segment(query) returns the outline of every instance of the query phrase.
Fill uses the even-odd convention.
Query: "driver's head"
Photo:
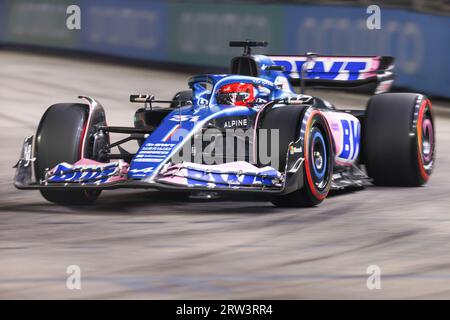
[[[222,86],[218,91],[216,95],[216,99],[218,104],[226,105],[241,106],[251,106],[255,99],[254,88],[252,84],[246,83],[233,83],[226,85]]]

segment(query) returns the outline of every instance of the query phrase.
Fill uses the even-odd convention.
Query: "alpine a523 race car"
[[[127,188],[152,188],[183,193],[198,192],[242,192],[266,194],[276,206],[314,206],[324,200],[331,189],[358,187],[370,182],[376,185],[403,186],[420,186],[427,182],[434,166],[435,136],[431,103],[424,95],[416,93],[386,93],[393,82],[393,58],[384,56],[320,56],[310,53],[299,56],[275,56],[253,55],[250,48],[267,46],[266,42],[244,41],[231,41],[231,46],[244,48],[244,55],[231,59],[230,74],[209,74],[192,76],[188,81],[189,89],[176,94],[173,100],[159,100],[148,94],[130,95],[130,101],[144,105],[135,112],[134,127],[107,126],[104,109],[98,101],[90,97],[80,97],[85,103],[60,103],[50,106],[41,119],[35,136],[25,139],[20,158],[16,166],[15,185],[18,189],[38,189],[46,200],[63,205],[92,203],[104,189]],[[364,110],[337,109],[331,102],[304,93],[305,86],[336,87],[364,86],[375,91]],[[125,149],[123,144],[131,140],[137,140],[136,153]],[[115,142],[110,142],[110,133],[126,134],[125,138]],[[299,92],[293,91],[296,86],[301,87]],[[169,104],[163,108],[156,105]]]

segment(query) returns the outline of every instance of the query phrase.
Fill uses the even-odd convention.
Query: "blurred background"
[[[111,299],[135,298],[170,299],[284,299],[312,298],[347,299],[450,298],[450,101],[450,0],[414,0],[378,1],[278,1],[256,0],[247,1],[189,0],[182,1],[116,0],[0,0],[0,249],[0,299],[94,298]],[[269,202],[247,196],[206,200],[192,197],[187,201],[170,194],[151,191],[129,190],[104,191],[93,207],[63,207],[46,202],[38,192],[17,191],[13,185],[14,170],[24,138],[34,134],[40,118],[49,105],[60,102],[75,102],[78,95],[93,96],[101,101],[111,125],[133,126],[133,114],[138,106],[127,101],[131,93],[152,93],[166,100],[187,87],[186,81],[193,73],[225,71],[232,56],[241,54],[243,48],[228,48],[228,41],[246,39],[267,40],[270,46],[254,52],[294,55],[312,51],[325,55],[393,55],[396,59],[396,89],[424,93],[432,97],[438,141],[436,166],[430,182],[424,188],[395,188],[368,186],[363,190],[335,193],[315,209],[276,208]],[[342,108],[363,109],[369,96],[337,91],[321,91],[319,96]],[[82,290],[68,290],[66,267],[77,264],[82,270]],[[369,290],[367,267],[379,265],[382,275],[382,290]],[[367,8],[372,5],[380,5],[380,29],[369,29]],[[67,22],[73,22],[67,10],[70,5],[80,6],[80,30],[67,28]]]
[[[322,54],[352,55],[391,55],[396,58],[397,86],[411,90],[419,90],[430,95],[450,98],[450,0],[410,0],[382,1],[363,0],[319,1],[290,0],[280,1],[256,0],[224,0],[220,1],[196,0],[177,1],[173,0],[56,0],[0,0],[0,43],[7,46],[20,46],[94,53],[158,63],[162,66],[206,66],[226,69],[230,56],[240,53],[239,49],[227,47],[230,39],[244,39],[265,40],[269,42],[268,52],[274,54],[301,54],[307,51],[313,51]],[[81,8],[81,30],[69,30],[66,26],[66,8],[74,3]],[[371,14],[366,12],[368,5],[380,5],[381,29],[368,29],[366,22]]]

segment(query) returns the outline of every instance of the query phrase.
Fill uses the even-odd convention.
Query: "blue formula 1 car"
[[[91,97],[80,97],[85,103],[61,103],[50,106],[42,117],[35,136],[25,139],[20,158],[16,166],[15,186],[20,189],[38,189],[46,200],[63,205],[92,203],[104,189],[129,188],[153,188],[187,194],[194,191],[209,192],[248,192],[268,195],[275,205],[292,207],[317,205],[326,198],[330,190],[362,185],[370,181],[376,185],[420,186],[428,180],[434,166],[435,140],[431,103],[424,95],[413,93],[387,93],[393,81],[393,58],[381,56],[338,57],[309,54],[298,56],[268,56],[251,54],[251,47],[266,46],[267,42],[231,41],[230,46],[244,47],[244,54],[231,60],[230,74],[208,74],[194,76],[188,80],[189,90],[177,93],[173,100],[158,100],[151,94],[130,95],[130,101],[144,105],[135,112],[134,127],[116,127],[107,125],[103,106]],[[364,86],[375,92],[364,110],[339,110],[330,102],[304,93],[305,86],[338,87]],[[135,153],[125,149],[123,143],[136,139],[139,147]],[[125,138],[115,142],[110,142],[110,133],[126,134]],[[301,88],[300,93],[293,90],[297,85]]]

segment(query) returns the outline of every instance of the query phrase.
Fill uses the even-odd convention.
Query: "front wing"
[[[122,161],[106,163],[102,163],[87,159],[83,159],[73,164],[61,163],[47,171],[44,178],[40,181],[35,181],[33,169],[35,159],[31,156],[33,152],[33,136],[25,139],[20,159],[16,165],[16,172],[14,183],[17,189],[52,189],[59,190],[82,189],[153,188],[162,190],[183,191],[198,190],[224,192],[261,192],[282,194],[291,192],[303,186],[303,170],[299,170],[302,166],[303,160],[299,155],[293,154],[288,155],[288,165],[290,169],[282,173],[270,167],[259,168],[249,163],[241,161],[215,165],[208,165],[186,162],[178,164],[167,163],[153,178],[140,179],[133,179],[128,177],[129,165]]]
[[[50,189],[59,190],[82,189],[109,189],[128,188],[155,189],[171,191],[203,191],[226,192],[240,192],[282,194],[290,193],[303,187],[303,164],[304,160],[301,153],[288,152],[285,172],[280,172],[270,167],[259,168],[247,162],[234,162],[217,165],[206,165],[186,162],[179,164],[166,164],[159,173],[150,179],[134,179],[128,177],[129,164],[122,161],[106,163],[102,163],[87,159],[83,159],[73,164],[61,163],[49,170],[42,181],[38,181],[34,178],[33,137],[28,137],[24,142],[19,160],[15,166],[16,172],[14,179],[14,186],[19,189]],[[336,190],[351,187],[361,187],[366,184],[367,176],[356,167],[352,165],[347,171],[334,174],[331,188]],[[296,141],[290,144],[289,150],[300,150],[300,142]]]

